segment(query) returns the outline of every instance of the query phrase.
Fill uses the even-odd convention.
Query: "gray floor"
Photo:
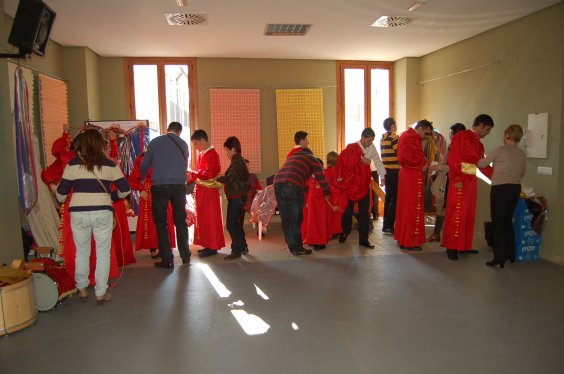
[[[264,240],[259,242],[248,227],[251,256],[228,263],[219,256],[204,260],[194,259],[192,266],[178,266],[172,271],[154,268],[146,251],[137,253],[139,263],[126,268],[120,284],[112,291],[115,300],[97,307],[92,296],[85,303],[73,296],[51,311],[41,313],[35,325],[0,339],[0,373],[349,373],[564,373],[564,295],[561,290],[564,279],[564,268],[548,262],[508,264],[504,270],[488,268],[484,264],[492,255],[478,239],[476,247],[482,249],[479,255],[466,255],[456,263],[449,261],[438,245],[427,245],[422,253],[401,253],[390,236],[381,235],[378,223],[370,239],[379,245],[374,252],[356,247],[357,236],[353,233],[344,245],[332,241],[327,250],[305,257],[291,257],[284,247],[278,223],[274,222]],[[241,314],[269,326],[265,333],[251,335],[234,316]],[[214,288],[210,280],[215,276],[224,288]]]

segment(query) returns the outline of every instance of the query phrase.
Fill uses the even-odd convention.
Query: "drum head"
[[[57,304],[58,300],[58,288],[56,283],[50,277],[43,273],[33,273],[35,289],[37,310],[42,311],[47,311],[53,308]]]

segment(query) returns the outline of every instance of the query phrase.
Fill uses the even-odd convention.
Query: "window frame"
[[[337,67],[337,147],[340,152],[346,147],[345,140],[345,69],[349,68],[354,69],[364,69],[364,119],[365,127],[372,127],[371,118],[371,80],[370,74],[372,69],[385,69],[389,71],[389,112],[391,117],[394,117],[394,85],[393,87],[394,77],[393,62],[375,61],[336,61]]]
[[[188,77],[189,103],[188,107],[189,111],[190,129],[194,130],[199,128],[198,123],[198,98],[197,67],[196,58],[182,57],[129,57],[124,59],[126,100],[126,114],[129,120],[135,120],[136,109],[135,104],[134,74],[133,69],[134,65],[157,65],[157,71],[158,94],[159,110],[160,133],[165,135],[167,127],[167,115],[165,77],[165,65],[188,65]]]

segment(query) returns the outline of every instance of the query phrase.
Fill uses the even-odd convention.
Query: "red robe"
[[[484,148],[478,135],[473,130],[467,130],[456,134],[452,140],[448,156],[449,176],[449,185],[442,244],[445,248],[462,251],[471,250],[474,232],[477,191],[477,179],[476,175],[462,173],[462,163],[477,165],[478,160],[484,157]],[[480,170],[487,176],[491,177],[493,169],[489,166]],[[454,187],[457,182],[462,182],[462,189]]]
[[[343,188],[343,194],[347,197],[349,201],[358,201],[365,197],[369,190],[370,186],[370,182],[372,178],[371,173],[370,165],[366,165],[361,160],[364,154],[364,152],[360,144],[356,143],[350,143],[341,153],[338,158],[336,168],[336,175],[342,179],[341,184]]]
[[[331,236],[329,231],[331,215],[330,214],[332,211],[327,203],[324,193],[316,179],[312,176],[307,182],[308,190],[307,199],[304,204],[303,211],[303,219],[301,227],[302,237],[303,244],[316,245],[326,245]]]
[[[413,247],[420,246],[426,242],[425,234],[424,215],[424,175],[421,169],[426,165],[426,161],[423,150],[421,137],[414,129],[410,128],[399,137],[397,151],[397,156],[400,167],[396,211],[396,218],[394,232],[394,237],[400,246],[409,247]]]
[[[138,251],[142,249],[155,249],[159,247],[157,233],[152,214],[152,202],[151,189],[152,183],[151,179],[152,173],[152,167],[147,173],[144,183],[141,182],[140,175],[140,167],[143,159],[143,155],[138,155],[135,160],[133,169],[128,179],[132,190],[145,191],[147,195],[147,198],[139,197],[139,207],[135,240],[135,250]],[[168,231],[170,243],[172,247],[176,246],[174,226],[172,216],[172,210],[169,203],[168,212]]]
[[[56,140],[52,145],[51,152],[55,158],[54,162],[41,172],[41,177],[44,183],[48,185],[58,185],[61,179],[64,169],[70,160],[75,157],[75,153],[69,149],[71,141],[69,133],[63,132],[62,136]]]
[[[348,204],[348,200],[343,194],[341,185],[337,182],[336,178],[336,171],[335,167],[328,167],[324,173],[329,186],[331,192],[330,199],[332,205],[337,206],[342,208],[342,212],[334,212],[329,206],[329,225],[328,234],[331,238],[333,235],[342,233],[342,219],[343,213],[346,208]]]
[[[249,190],[247,194],[247,200],[244,209],[246,211],[250,213],[253,200],[258,190],[262,190],[262,187],[258,178],[256,175],[251,173],[250,176],[250,186]]]
[[[136,259],[134,255],[129,229],[129,225],[127,217],[125,199],[121,199],[113,202],[115,227],[112,233],[112,242],[115,247],[117,261],[119,266],[124,266],[132,263],[136,263]],[[113,139],[110,143],[110,158],[114,160],[119,166],[118,155],[118,148],[117,139]],[[116,186],[112,186],[112,190],[114,190]]]
[[[129,225],[127,217],[125,199],[121,199],[113,202],[114,216],[115,223],[116,225],[112,233],[112,242],[115,246],[117,262],[120,267],[132,263],[136,263],[136,259],[133,252],[133,248],[129,229]]]
[[[221,206],[218,188],[204,186],[200,184],[196,183],[195,192],[195,202],[196,218],[194,236],[194,244],[198,245],[214,250],[218,250],[225,246],[221,210]],[[204,181],[212,179],[217,177],[221,170],[219,155],[215,149],[211,147],[198,155],[197,168],[190,176],[191,181],[198,179]]]

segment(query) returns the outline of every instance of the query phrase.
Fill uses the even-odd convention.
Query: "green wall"
[[[560,171],[563,157],[559,147],[563,140],[562,127],[563,110],[564,62],[564,3],[560,3],[542,11],[422,57],[420,61],[420,115],[429,119],[446,133],[447,127],[458,121],[470,127],[476,114],[487,113],[493,117],[496,125],[489,136],[483,141],[487,151],[502,143],[504,128],[513,123],[527,127],[528,114],[549,112],[549,134],[548,155],[546,159],[528,159],[526,176],[523,181],[524,186],[533,187],[535,191],[547,197],[551,208],[551,219],[544,236],[541,254],[545,258],[557,261],[564,261],[564,247],[558,244],[564,242],[564,234],[558,226],[563,217],[561,199],[558,194],[564,186]],[[489,219],[489,186],[481,182],[479,189],[476,228],[482,230],[481,223]],[[553,167],[553,176],[537,175],[537,165]],[[444,78],[425,83],[421,82],[476,67],[476,69],[454,76]]]
[[[126,112],[125,92],[124,71],[124,63],[123,58],[99,57],[99,78],[100,111],[98,120],[118,120],[127,119]]]
[[[210,88],[258,88],[261,92],[261,137],[262,159],[262,172],[258,177],[265,177],[274,174],[278,168],[278,150],[277,143],[275,90],[281,88],[323,88],[324,104],[325,136],[326,151],[335,150],[337,145],[336,130],[336,61],[306,60],[243,59],[217,59],[197,58],[199,109],[198,127],[210,131],[210,107],[209,92]],[[326,155],[316,155],[324,159]]]
[[[3,142],[0,152],[0,172],[3,178],[3,183],[0,183],[0,266],[5,263],[9,264],[12,259],[23,257],[22,244],[20,230],[19,201],[15,198],[18,194],[17,187],[17,175],[15,155],[15,131],[12,121],[10,107],[10,96],[8,80],[8,62],[4,59],[0,59],[0,138]],[[7,43],[11,24],[7,22],[7,17],[1,16],[0,21],[0,50],[4,53],[16,53]],[[4,9],[4,1],[0,0],[0,9]]]

